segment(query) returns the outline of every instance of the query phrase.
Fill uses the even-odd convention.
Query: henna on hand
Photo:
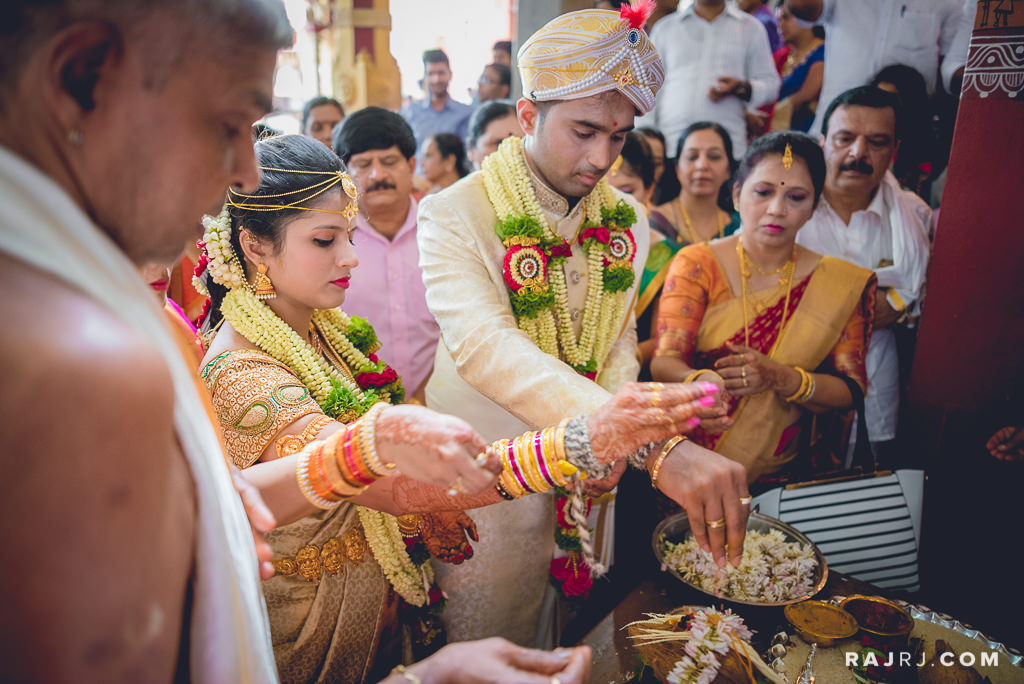
[[[395,504],[405,513],[421,513],[453,511],[459,511],[486,506],[504,500],[493,486],[478,494],[457,494],[452,496],[447,493],[447,489],[426,484],[402,475],[398,475],[378,482],[391,486],[391,497]]]
[[[446,563],[459,564],[472,557],[474,552],[466,537],[474,541],[479,541],[478,531],[474,522],[464,511],[426,513],[420,516],[420,534],[428,551],[435,557]]]
[[[377,418],[375,434],[380,459],[395,463],[402,474],[429,484],[448,488],[460,480],[462,488],[471,493],[479,493],[492,486],[500,469],[495,459],[489,459],[482,464],[475,461],[475,457],[488,449],[488,443],[464,420],[415,405],[399,405],[386,407]]]
[[[663,441],[673,436],[691,431],[700,421],[699,415],[712,409],[716,401],[713,395],[719,390],[714,383],[627,383],[614,394],[612,398],[589,417],[587,422],[592,452],[604,464],[625,458],[638,448],[649,443]]]

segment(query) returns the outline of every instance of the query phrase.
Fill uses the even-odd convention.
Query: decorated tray
[[[813,660],[813,670],[819,682],[860,682],[871,684],[881,681],[921,683],[935,681],[987,681],[993,684],[1024,683],[1024,656],[1018,651],[993,640],[978,631],[946,615],[921,606],[895,601],[909,612],[915,621],[906,645],[882,649],[876,657],[879,665],[888,675],[874,678],[864,671],[867,660],[866,651],[862,650],[862,632],[829,648],[819,647]],[[785,653],[771,663],[774,670],[792,682],[805,665],[810,649],[809,642],[797,635],[788,635]],[[978,678],[951,678],[954,665],[973,668]],[[940,639],[952,653],[943,659],[937,651]],[[891,659],[892,667],[898,667],[901,658],[907,659],[901,672],[885,668],[885,663]],[[932,672],[926,673],[921,663],[931,664]],[[963,667],[957,667],[957,676],[964,677]],[[833,602],[838,603],[843,597],[834,597]],[[947,678],[934,679],[936,674]]]

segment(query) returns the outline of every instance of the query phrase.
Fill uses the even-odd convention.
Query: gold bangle
[[[403,665],[398,665],[392,669],[391,673],[400,676],[408,681],[412,684],[422,684],[421,679],[414,673],[409,670]]]
[[[660,473],[661,466],[671,450],[681,442],[687,439],[685,436],[677,435],[664,444],[662,448],[650,469],[651,481],[652,488],[657,488],[657,480]]]
[[[515,439],[515,452],[517,464],[530,487],[537,493],[548,491],[550,487],[545,483],[539,471],[539,467],[536,462],[533,444],[535,433],[529,432]]]
[[[542,432],[543,438],[543,447],[545,458],[545,463],[553,481],[559,486],[564,487],[568,482],[558,465],[558,459],[556,455],[555,442],[556,428],[547,428]]]
[[[703,373],[710,373],[716,377],[724,383],[724,380],[721,375],[712,369],[697,369],[688,374],[684,380],[685,384],[686,383],[694,382],[699,375]]]
[[[793,366],[800,376],[800,384],[796,391],[791,395],[783,398],[784,402],[795,403],[807,390],[807,388],[810,383],[810,376],[805,370],[798,366]]]

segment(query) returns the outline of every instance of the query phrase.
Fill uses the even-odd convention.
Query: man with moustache
[[[618,156],[637,115],[651,110],[665,73],[658,54],[642,29],[647,15],[624,4],[621,13],[598,9],[567,13],[549,22],[522,45],[517,57],[524,93],[516,111],[526,139],[510,136],[482,162],[482,170],[420,203],[419,221],[420,257],[428,304],[443,332],[427,392],[427,406],[461,416],[487,438],[515,434],[583,414],[607,400],[612,391],[637,378],[639,367],[632,303],[648,249],[647,217],[640,203],[610,187],[604,177]],[[473,560],[458,568],[438,568],[439,583],[449,598],[443,618],[454,641],[496,634],[522,644],[547,644],[552,638],[554,594],[548,583],[548,569],[567,595],[580,593],[591,581],[586,563],[554,559],[555,510],[550,495],[520,497],[473,513],[482,534]],[[696,456],[677,442],[655,446],[647,455],[647,468],[658,462],[656,485],[689,510],[728,521],[730,549],[740,554],[747,510],[739,504],[746,488],[743,467],[716,455]],[[724,563],[725,528],[710,531],[716,556]],[[614,473],[604,484],[607,491],[622,473]]]
[[[417,244],[417,202],[412,193],[415,165],[416,140],[411,128],[402,116],[378,107],[368,107],[349,115],[334,136],[334,151],[344,162],[359,191],[359,212],[353,239],[361,265],[352,278],[344,307],[347,313],[365,318],[373,324],[381,342],[380,358],[386,358],[401,377],[411,397],[423,402],[425,382],[431,374],[439,333],[438,325],[427,307]]]
[[[823,196],[814,214],[798,233],[797,243],[820,254],[841,258],[875,271],[879,279],[873,331],[866,358],[869,387],[865,397],[865,413],[868,435],[877,460],[891,464],[900,401],[899,365],[894,326],[914,316],[919,311],[929,254],[929,231],[933,218],[931,210],[916,194],[901,189],[888,169],[898,149],[898,100],[895,95],[871,86],[863,86],[843,92],[824,110],[822,140],[828,171]]]

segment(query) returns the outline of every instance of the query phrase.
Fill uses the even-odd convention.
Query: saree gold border
[[[817,368],[837,342],[851,314],[858,303],[872,272],[844,261],[826,256],[817,265],[801,301],[782,333],[782,337],[773,360],[786,365],[798,365],[811,369]],[[783,430],[798,417],[800,409],[784,402],[772,391],[742,399],[734,417],[738,421],[743,417],[744,429],[731,428],[717,443],[714,450],[746,466],[750,482],[762,473],[763,465],[773,453]],[[742,324],[742,303],[735,298],[715,309],[706,334],[699,335],[698,346],[702,349],[713,349],[722,345]]]

